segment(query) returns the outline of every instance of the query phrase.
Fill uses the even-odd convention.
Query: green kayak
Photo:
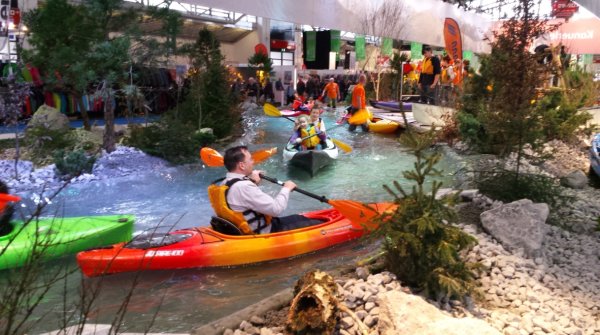
[[[26,225],[22,222],[12,222],[13,229],[8,235],[0,236],[0,270],[22,266],[35,255],[44,260],[59,257],[67,254],[71,254],[88,249],[131,240],[133,229],[134,217],[130,215],[117,215],[113,216],[80,217],[60,218],[41,218]]]

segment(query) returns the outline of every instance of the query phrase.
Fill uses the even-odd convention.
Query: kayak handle
[[[292,191],[296,191],[300,193],[320,201],[325,203],[329,203],[329,200],[324,196],[320,196],[297,187]],[[282,186],[284,185],[284,182],[274,178],[263,175],[265,174],[260,174],[261,179],[264,179],[268,181],[279,185]]]

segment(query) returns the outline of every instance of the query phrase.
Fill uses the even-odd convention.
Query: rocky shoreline
[[[600,275],[600,233],[591,231],[583,233],[570,232],[561,228],[548,225],[540,257],[528,258],[522,250],[508,250],[492,236],[484,232],[479,222],[479,213],[503,205],[481,196],[474,196],[472,201],[460,205],[463,221],[457,225],[478,239],[479,243],[467,256],[468,261],[480,261],[487,269],[479,277],[481,297],[465,305],[459,301],[434,302],[426,301],[396,280],[394,275],[386,272],[370,275],[368,269],[359,266],[351,278],[338,278],[336,282],[343,301],[362,321],[369,329],[369,334],[507,334],[514,335],[575,334],[588,335],[600,333]],[[251,334],[255,335],[284,334],[286,309],[264,315],[254,315],[240,323],[237,329],[225,329],[223,333],[238,335]],[[359,334],[357,325],[348,315],[342,314],[336,334]],[[594,211],[600,210],[600,202],[596,201]],[[600,199],[600,192],[596,191],[596,199]]]
[[[522,335],[569,334],[590,335],[600,333],[600,235],[597,230],[600,213],[600,190],[585,186],[579,189],[564,188],[563,193],[573,199],[557,211],[561,227],[550,225],[542,221],[537,223],[543,230],[537,252],[532,254],[509,243],[501,243],[482,226],[481,213],[501,209],[512,205],[493,200],[469,190],[466,202],[458,206],[460,217],[459,227],[480,241],[466,256],[467,260],[480,262],[487,268],[479,277],[481,296],[464,304],[458,301],[427,301],[414,294],[390,273],[369,274],[368,269],[359,267],[350,278],[336,278],[342,301],[369,327],[369,334],[495,334]],[[525,164],[528,173],[543,173],[557,177],[564,177],[574,169],[581,171],[589,163],[583,153],[560,143],[551,143],[546,148],[555,148],[560,154],[540,166]],[[284,308],[264,315],[253,315],[242,321],[237,329],[222,329],[223,334],[252,335],[284,334],[286,312]],[[353,319],[342,313],[335,334],[362,334]]]

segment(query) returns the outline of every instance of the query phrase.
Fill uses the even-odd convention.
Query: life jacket
[[[301,138],[303,138],[308,136],[315,135],[316,136],[314,136],[302,141],[302,145],[308,149],[312,149],[316,147],[320,143],[320,139],[319,138],[316,134],[318,133],[317,132],[316,127],[312,126],[309,125],[307,130],[303,128],[299,129]]]
[[[243,212],[234,211],[229,206],[227,202],[227,194],[232,185],[241,180],[250,180],[246,178],[242,179],[237,178],[229,180],[223,185],[217,185],[218,182],[224,179],[214,181],[208,188],[208,194],[211,205],[217,216],[230,222],[237,226],[243,234],[250,235],[255,234],[259,234],[262,229],[271,223],[271,217],[249,209]],[[258,225],[256,229],[251,229],[251,224],[258,221]],[[251,218],[247,220],[245,216],[251,215],[252,214]]]
[[[320,132],[321,131],[320,127],[322,122],[322,118],[317,118],[319,119],[314,122],[309,123],[314,127],[317,132]]]
[[[421,75],[422,74],[428,74],[432,75],[434,71],[433,63],[432,62],[431,58],[426,58],[422,63]]]
[[[450,77],[448,69],[451,67],[449,66],[444,68],[443,69],[441,75],[441,83],[444,84],[451,84],[456,76],[453,71],[454,77]]]

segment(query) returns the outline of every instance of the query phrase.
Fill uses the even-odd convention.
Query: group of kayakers
[[[237,146],[226,150],[224,158],[224,164],[228,172],[222,181],[211,184],[208,189],[210,202],[218,217],[232,222],[243,234],[271,233],[301,228],[320,223],[319,221],[310,219],[300,215],[293,215],[282,217],[278,217],[287,207],[290,192],[294,190],[296,184],[292,181],[286,181],[277,195],[273,197],[261,191],[258,186],[261,181],[261,171],[254,169],[254,162],[248,148],[244,146]],[[321,117],[322,110],[318,107],[311,109],[308,115],[302,114],[296,118],[292,135],[289,141],[289,145],[294,146],[298,151],[327,149],[327,141],[326,127]],[[366,108],[366,97],[365,90],[366,76],[363,74],[358,77],[358,82],[352,91],[352,102],[348,109],[348,116]],[[303,97],[296,94],[296,102],[293,107],[313,105],[304,101]],[[349,128],[352,132],[360,125],[364,131],[368,131],[368,126],[366,122],[362,124],[350,124]],[[328,94],[336,87],[332,85],[328,88],[324,89],[323,94]]]
[[[320,116],[323,111],[319,107],[315,107],[314,101],[306,101],[304,96],[297,95],[292,105],[293,111],[300,111],[308,114],[299,115],[295,121],[294,129],[289,141],[289,144],[297,150],[319,150],[327,148],[326,140],[327,136],[325,123]],[[353,88],[351,93],[352,97],[350,106],[347,109],[347,114],[343,119],[348,119],[358,111],[366,109],[366,95],[364,86],[366,82],[366,75],[362,74],[358,77],[358,82]],[[336,94],[339,94],[339,88],[332,78],[323,91],[322,96],[327,96],[329,102],[335,107]],[[359,124],[350,124],[348,129],[353,132],[359,125],[364,132],[368,131],[368,123],[366,122]]]

